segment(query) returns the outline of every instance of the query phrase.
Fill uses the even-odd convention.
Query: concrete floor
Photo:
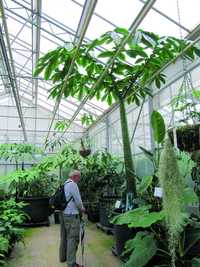
[[[13,251],[6,267],[62,267],[66,266],[66,263],[60,263],[58,259],[59,235],[59,225],[54,224],[49,227],[32,228],[27,230],[25,238],[24,243],[17,243]],[[119,267],[123,264],[111,253],[111,248],[114,243],[113,237],[107,235],[100,230],[98,230],[94,224],[88,223],[86,228],[85,243],[85,263],[84,267]],[[77,262],[81,263],[80,252],[80,247],[79,249]]]

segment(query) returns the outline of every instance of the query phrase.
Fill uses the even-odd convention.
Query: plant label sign
[[[117,200],[115,204],[115,208],[118,209],[120,208],[121,202],[120,200]]]
[[[163,194],[163,189],[160,187],[155,187],[154,194],[155,198],[156,197],[162,198]]]

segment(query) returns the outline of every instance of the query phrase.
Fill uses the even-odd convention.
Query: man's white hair
[[[71,170],[69,174],[69,177],[72,178],[73,176],[80,175],[80,171],[78,170],[74,170],[76,169],[72,170]]]

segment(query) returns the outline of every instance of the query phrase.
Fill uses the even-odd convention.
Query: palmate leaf
[[[166,214],[162,211],[158,212],[149,212],[150,206],[144,206],[127,212],[123,214],[117,216],[113,218],[112,223],[119,225],[127,224],[129,228],[130,227],[141,227],[145,228],[150,226],[155,223],[164,219],[165,215]]]
[[[142,267],[146,265],[152,257],[156,254],[157,248],[156,242],[152,233],[148,232],[138,232],[134,238],[134,239],[127,241],[125,247],[125,253],[127,253],[132,252],[130,256],[128,261],[122,266],[124,267],[134,267],[132,266]]]

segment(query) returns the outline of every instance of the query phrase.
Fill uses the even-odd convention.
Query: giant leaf
[[[193,258],[192,261],[192,267],[200,267],[200,258]]]
[[[157,248],[156,242],[152,233],[148,232],[138,232],[134,238],[134,239],[127,241],[125,247],[125,252],[132,252],[130,256],[128,261],[124,264],[124,267],[134,267],[132,266],[138,267],[142,267],[146,265],[152,257],[156,254]]]
[[[154,110],[151,115],[151,124],[153,131],[154,140],[159,144],[162,143],[165,137],[166,130],[165,125],[165,124],[164,120],[162,116],[159,112]]]
[[[144,206],[127,212],[123,214],[117,216],[113,218],[112,223],[119,225],[128,224],[128,227],[141,227],[145,228],[150,226],[155,223],[164,219],[165,215],[164,211],[156,212],[149,212],[149,210],[150,206]]]

